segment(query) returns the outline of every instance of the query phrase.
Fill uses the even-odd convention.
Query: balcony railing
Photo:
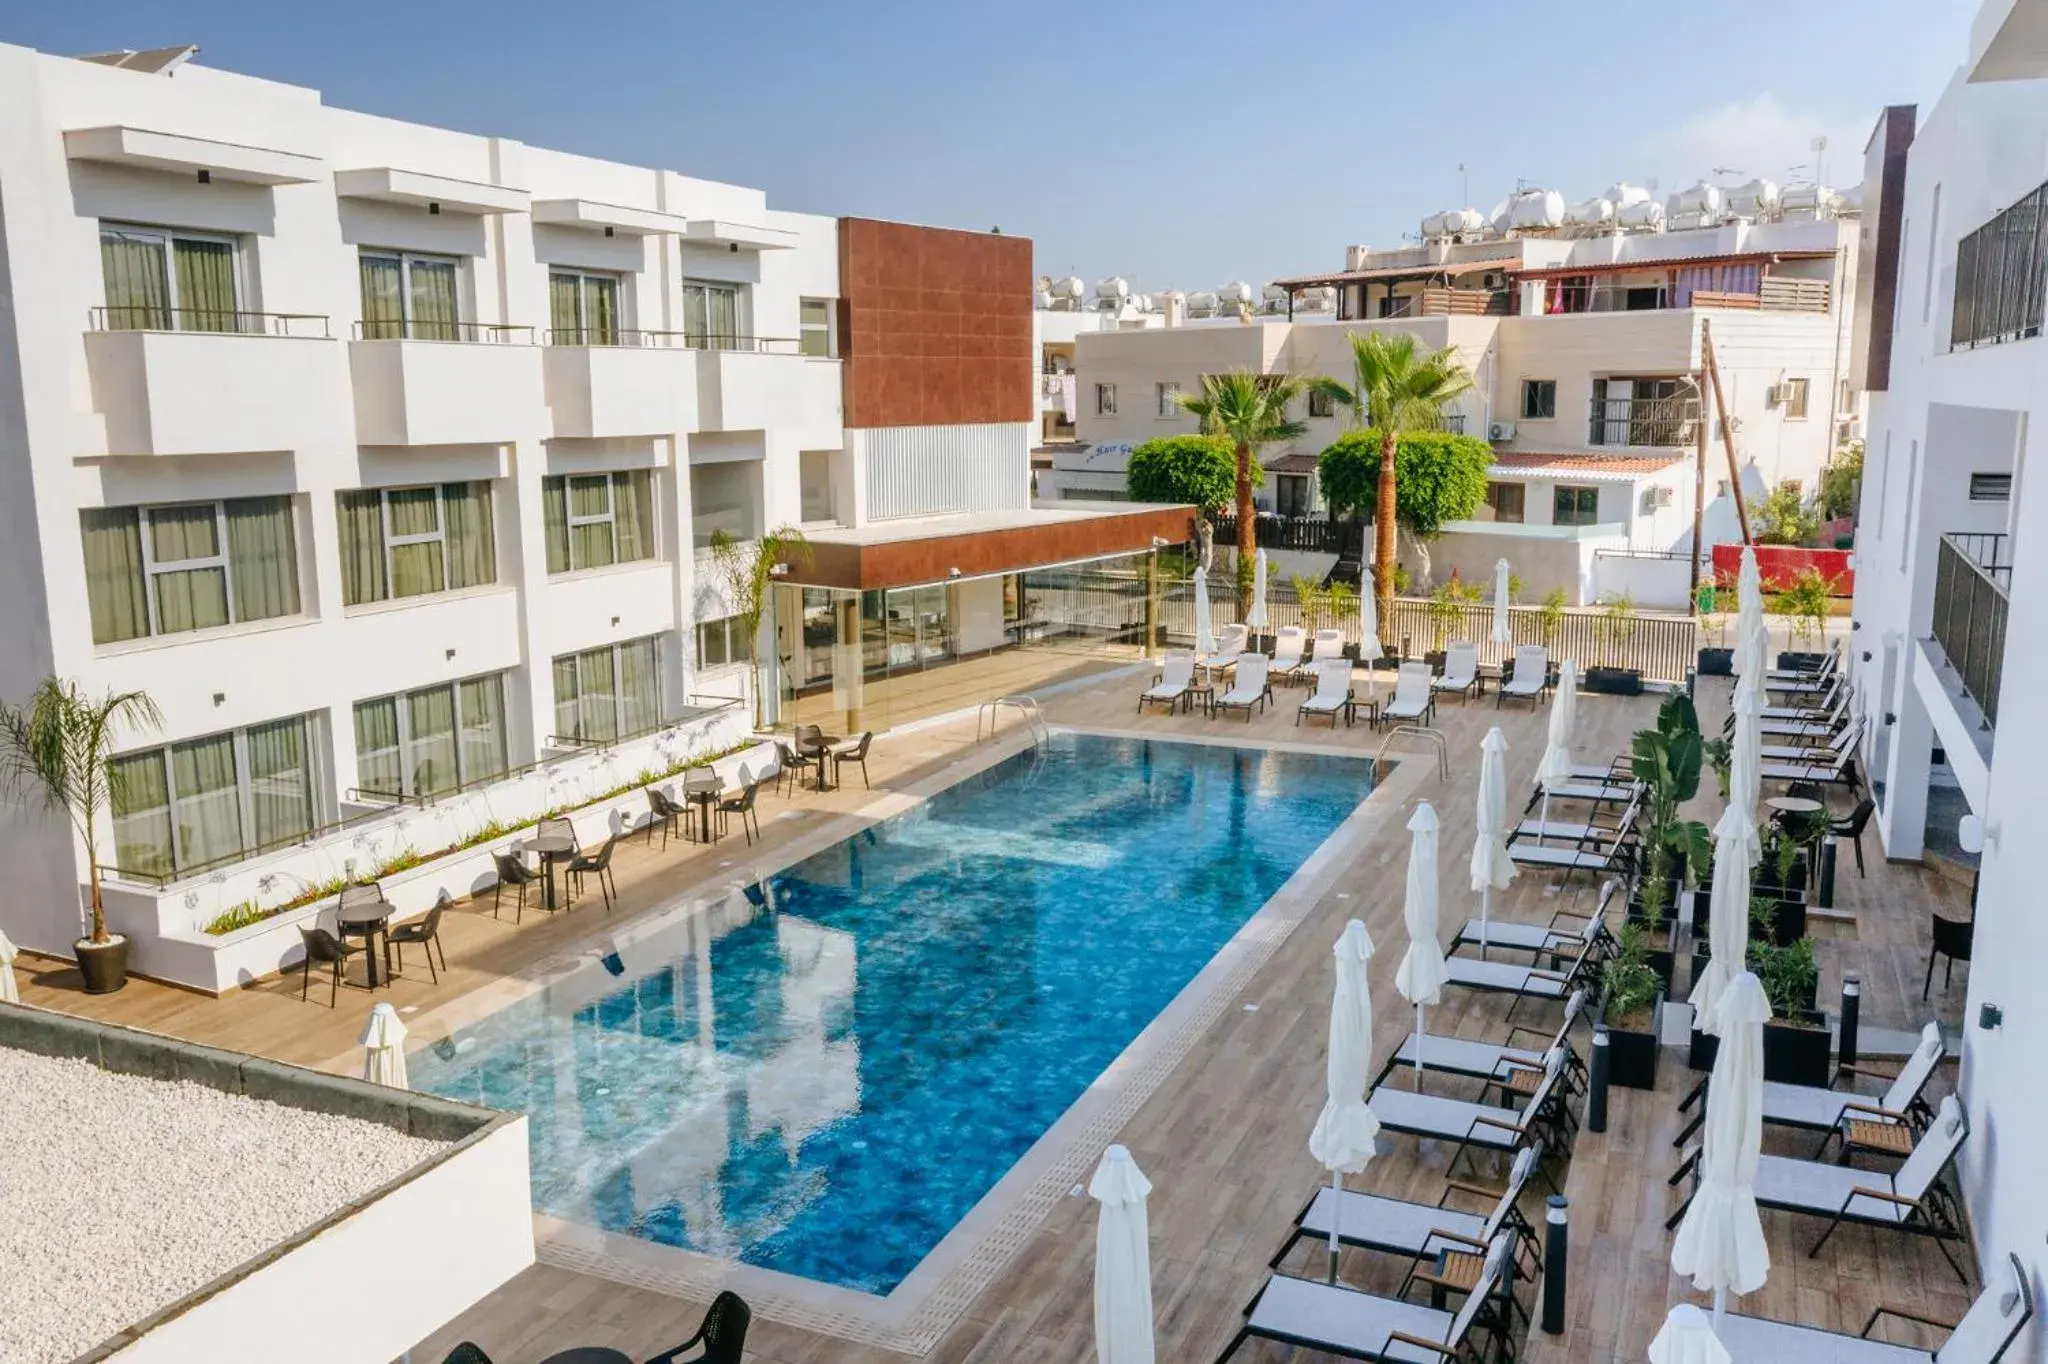
[[[359,340],[394,340],[401,339],[446,342],[514,344],[531,345],[534,340],[534,329],[527,325],[415,319],[408,321],[378,319],[359,321],[354,325],[353,336]]]
[[[800,340],[795,338],[759,337],[663,330],[601,328],[550,328],[544,334],[545,344],[553,346],[659,347],[698,350],[737,351],[796,355],[802,353]]]
[[[114,305],[91,308],[89,320],[92,331],[168,331],[223,334],[330,337],[328,316],[239,310],[172,308],[150,305]]]
[[[1989,725],[1996,722],[2008,611],[2008,588],[2011,574],[2009,537],[2002,534],[1957,534],[1942,536],[1937,559],[1932,635],[1956,670],[1965,692],[1979,705]]]
[[[2043,185],[1958,242],[1951,338],[1952,347],[1971,347],[2033,337],[2041,334],[2048,289],[2048,185]]]
[[[1594,398],[1590,404],[1589,442],[1596,446],[1678,446],[1686,444],[1692,437],[1692,426],[1697,414],[1696,400],[1689,395],[1666,397],[1636,398]]]

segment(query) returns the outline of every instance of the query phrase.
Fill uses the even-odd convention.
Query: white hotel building
[[[541,760],[605,748],[603,787],[746,736],[751,676],[705,551],[711,537],[802,524],[819,545],[817,588],[777,588],[785,663],[797,624],[866,589],[884,622],[902,618],[888,591],[918,589],[906,543],[946,535],[948,574],[989,574],[920,597],[918,667],[962,649],[960,619],[990,617],[981,645],[1002,640],[1004,573],[1030,566],[1029,452],[1035,430],[1028,241],[776,211],[761,191],[328,107],[317,91],[202,67],[179,50],[84,60],[0,45],[0,698],[18,703],[46,676],[75,679],[89,692],[144,689],[163,710],[159,732],[123,737],[126,794],[103,841],[114,927],[135,940],[135,969],[216,989],[297,956],[293,924],[230,964],[200,928],[221,911],[364,870],[403,847],[434,848],[520,808],[504,800],[428,830],[320,830],[450,788],[482,789]],[[85,867],[61,821],[10,811],[0,823],[8,885],[0,925],[20,945],[69,955]],[[957,539],[989,512],[1010,517],[1002,551],[963,558]],[[561,803],[567,779],[556,769],[527,780],[531,805]],[[1149,528],[1094,536],[1102,550],[1150,545]],[[893,579],[863,555],[880,539],[897,551]],[[912,322],[945,334],[944,346],[900,343]],[[1014,270],[955,268],[992,253]]]

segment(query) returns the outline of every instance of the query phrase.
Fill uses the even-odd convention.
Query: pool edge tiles
[[[929,1351],[1012,1259],[1060,1199],[1084,1178],[1103,1148],[1189,1053],[1194,1045],[1328,891],[1351,855],[1403,805],[1422,779],[1422,764],[1400,764],[1338,822],[1157,1012],[885,1296],[843,1287],[543,1214],[536,1217],[541,1260],[551,1265],[658,1292],[701,1299],[723,1288],[737,1289],[764,1318],[842,1339],[910,1353]],[[1311,743],[1257,743],[1076,727],[1057,728],[1083,736],[1256,751],[1286,750],[1349,761],[1370,760]],[[945,791],[1019,751],[971,751],[912,790],[921,799]],[[831,839],[803,839],[807,847],[767,874],[773,876],[848,837],[844,826]],[[852,828],[874,823],[873,815],[847,821]],[[891,801],[895,814],[919,801]]]

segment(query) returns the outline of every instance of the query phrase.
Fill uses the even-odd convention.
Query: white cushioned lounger
[[[1717,1336],[1733,1358],[1745,1364],[1935,1364],[1996,1364],[2031,1317],[2031,1296],[2025,1271],[2016,1257],[2009,1256],[2003,1273],[1991,1275],[1979,1295],[1938,1351],[1892,1344],[1881,1340],[1729,1313],[1717,1329]],[[1880,1309],[1865,1332],[1886,1314]]]

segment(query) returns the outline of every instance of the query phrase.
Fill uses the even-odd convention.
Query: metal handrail
[[[534,344],[534,330],[530,325],[474,322],[470,321],[382,320],[360,320],[353,324],[352,337],[357,340],[415,340],[460,343]]]
[[[1983,711],[1986,725],[1995,725],[1999,702],[2009,604],[2007,588],[1998,575],[2009,581],[2010,567],[1981,563],[1971,550],[2001,550],[2004,535],[1943,534],[1938,549],[1931,635],[1957,673],[1963,689]]]
[[[331,338],[330,321],[326,315],[239,310],[179,308],[151,305],[107,305],[89,308],[89,326],[92,331],[145,331],[243,335],[310,336],[312,327],[317,323],[319,337]]]

